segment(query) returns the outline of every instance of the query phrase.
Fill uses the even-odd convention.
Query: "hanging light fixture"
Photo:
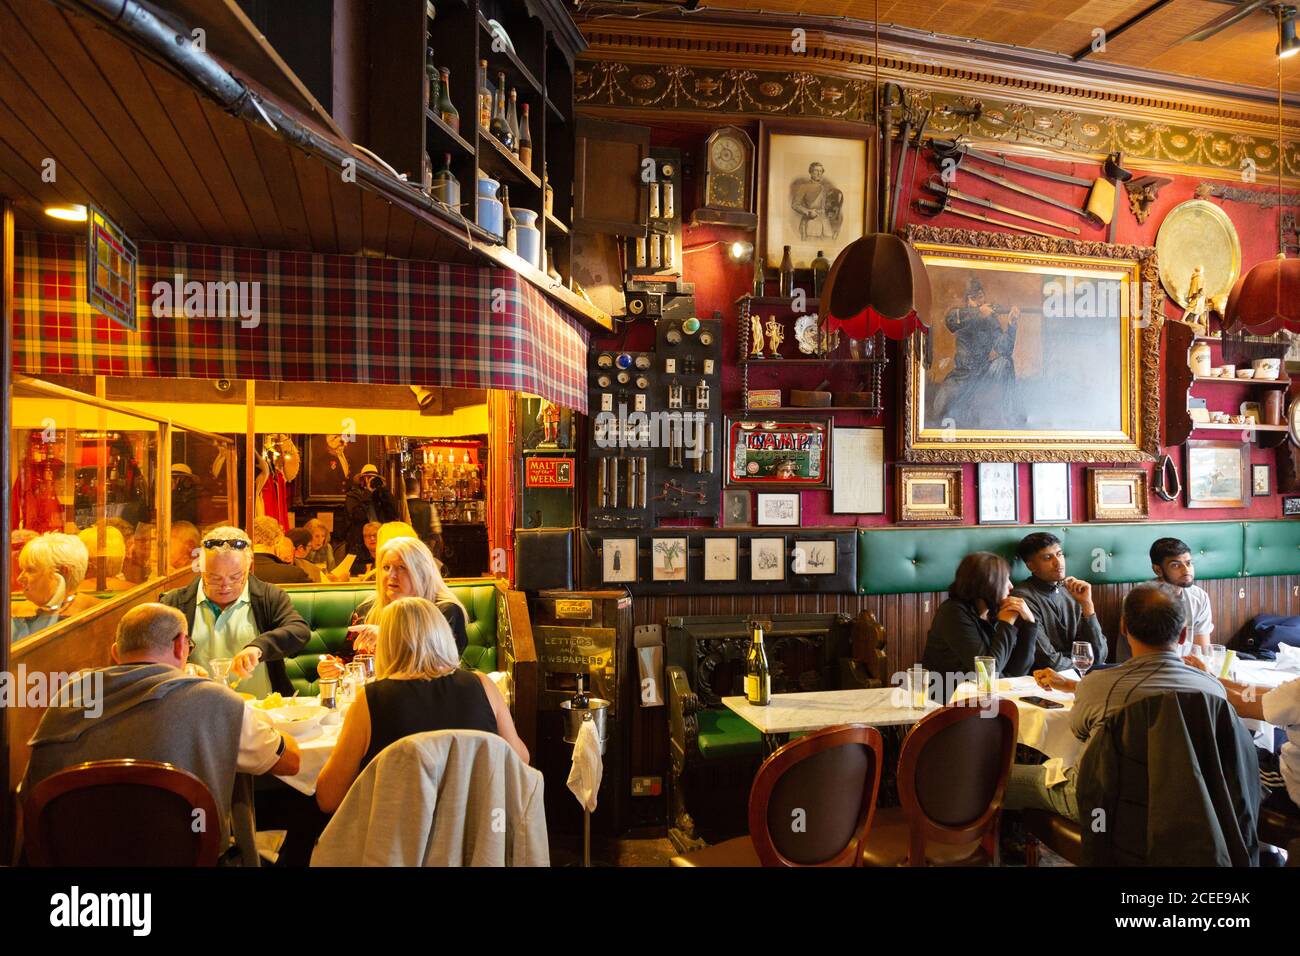
[[[930,319],[931,291],[928,273],[919,255],[912,246],[894,234],[879,232],[880,200],[873,204],[875,221],[871,223],[872,232],[852,242],[838,254],[828,273],[819,304],[829,330],[840,329],[849,339],[865,339],[882,330],[888,338],[899,340],[906,338],[919,328],[928,329]],[[875,2],[874,104],[873,115],[879,137],[880,98],[879,61],[879,0]],[[885,128],[882,149],[876,150],[881,162],[887,166],[890,161],[890,129]]]
[[[1268,335],[1283,329],[1300,333],[1300,259],[1287,259],[1279,236],[1279,244],[1282,248],[1277,257],[1257,264],[1238,280],[1231,291],[1224,312],[1224,324],[1231,332],[1243,328],[1255,334]],[[1282,61],[1300,48],[1296,38],[1295,24],[1296,8],[1278,8],[1278,126],[1277,151],[1279,214],[1282,207],[1283,133]]]

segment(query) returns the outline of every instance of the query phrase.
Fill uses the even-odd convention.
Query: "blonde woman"
[[[19,568],[18,585],[30,606],[15,605],[11,622],[11,641],[17,641],[96,605],[98,601],[93,595],[77,591],[87,571],[89,554],[84,543],[75,535],[51,532],[29,540],[23,547],[18,559]]]
[[[518,734],[504,699],[487,675],[461,669],[448,621],[432,602],[417,596],[392,600],[378,612],[379,634],[376,655],[376,682],[365,686],[347,713],[335,747],[318,777],[316,795],[321,810],[331,813],[338,808],[356,777],[385,747],[409,735],[438,730],[476,730],[500,734],[526,764],[530,756]]]

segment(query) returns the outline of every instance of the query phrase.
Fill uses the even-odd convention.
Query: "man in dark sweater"
[[[1091,586],[1088,582],[1066,575],[1066,562],[1059,538],[1045,531],[1027,535],[1018,545],[1017,554],[1032,574],[1011,592],[1028,603],[1038,621],[1038,646],[1033,665],[1034,669],[1049,668],[1060,671],[1072,668],[1072,644],[1077,641],[1087,641],[1093,648],[1094,663],[1101,664],[1107,660],[1108,647],[1093,607]]]

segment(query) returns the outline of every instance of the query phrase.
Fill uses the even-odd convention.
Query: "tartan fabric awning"
[[[124,330],[86,304],[84,241],[60,235],[26,232],[18,237],[15,262],[14,370],[32,375],[71,374],[166,378],[244,379],[508,389],[533,393],[584,414],[587,410],[586,371],[589,334],[511,270],[430,262],[151,242],[140,242],[137,297],[138,333]]]

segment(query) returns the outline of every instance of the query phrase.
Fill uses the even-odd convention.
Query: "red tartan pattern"
[[[19,234],[15,262],[14,370],[31,375],[70,374],[161,378],[246,379],[505,389],[532,393],[584,414],[587,410],[586,369],[589,334],[511,270],[443,263],[150,242],[140,242],[137,297],[138,333],[123,330],[87,304],[85,293],[86,248],[82,239],[41,233]],[[239,316],[154,317],[155,282],[171,283],[178,272],[188,282],[260,282],[259,323],[245,329]]]

